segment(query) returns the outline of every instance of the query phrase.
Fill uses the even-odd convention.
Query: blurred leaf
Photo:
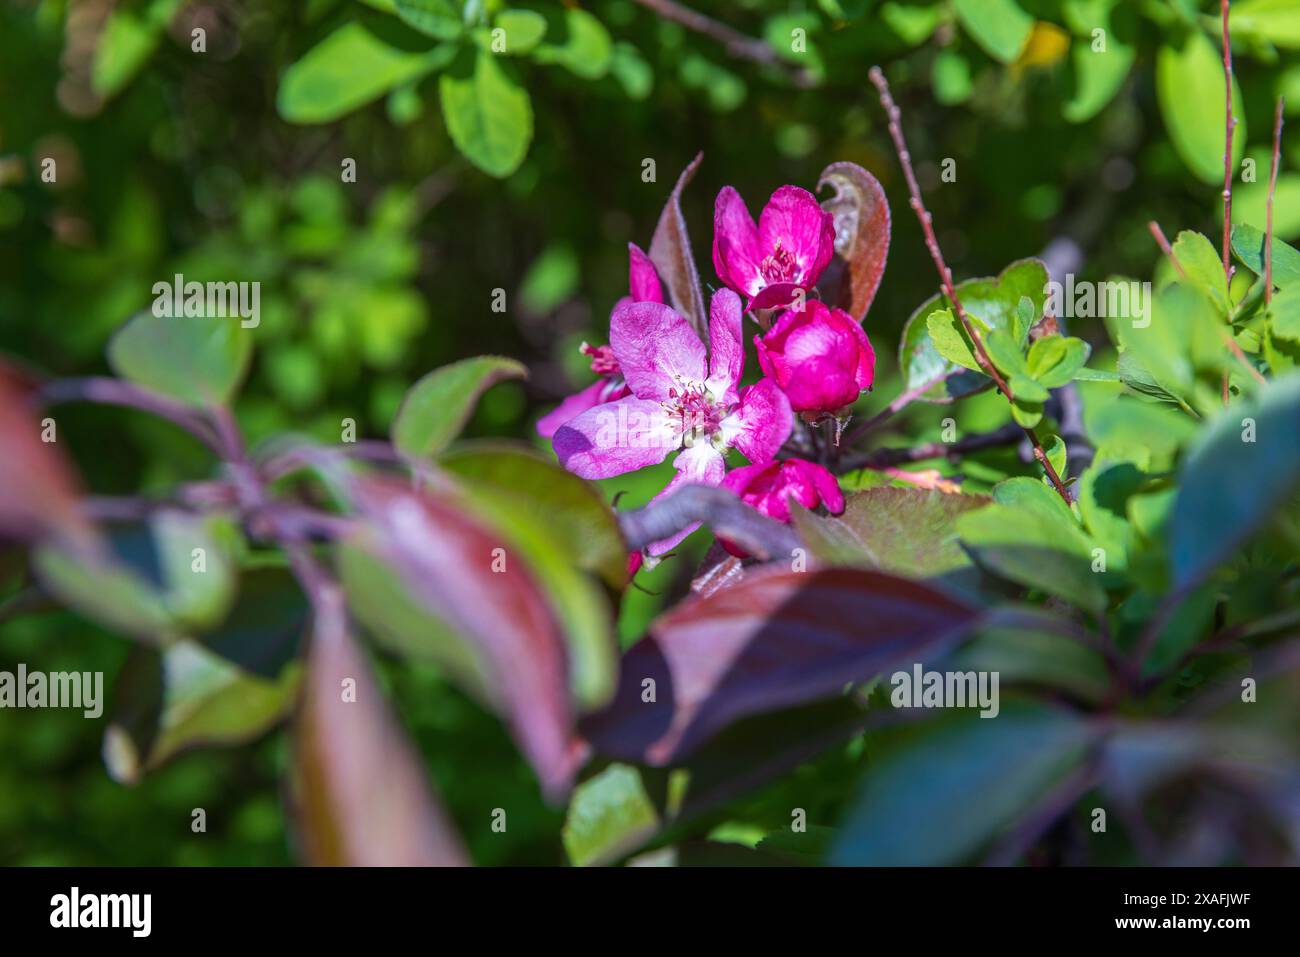
[[[1264,269],[1265,233],[1247,223],[1233,226],[1231,240],[1232,247],[1238,258],[1257,275],[1263,275]],[[1279,289],[1300,281],[1300,251],[1280,240],[1275,235],[1272,248],[1272,280]]]
[[[495,27],[504,31],[506,46],[504,52],[513,55],[520,55],[530,52],[541,42],[547,31],[547,23],[542,15],[531,10],[523,9],[506,9],[497,14],[495,21]]]
[[[816,558],[838,564],[851,564],[915,578],[938,575],[969,563],[956,538],[955,521],[963,513],[989,505],[989,500],[986,496],[950,494],[935,490],[875,488],[848,495],[844,514],[837,518],[824,518],[802,509],[794,512],[795,524]]]
[[[1102,0],[1098,3],[1087,0],[1066,0],[1063,12],[1072,29],[1079,35],[1073,43],[1071,60],[1075,79],[1074,93],[1063,107],[1063,114],[1070,123],[1082,123],[1092,118],[1111,102],[1121,89],[1137,56],[1137,49],[1133,39],[1137,34],[1136,17],[1128,5],[1119,0]],[[1096,49],[1099,39],[1105,49]]]
[[[1300,49],[1300,5],[1293,0],[1242,0],[1232,7],[1231,25],[1233,30],[1251,34],[1269,42],[1288,49]]]
[[[1207,184],[1223,181],[1225,117],[1224,110],[1224,74],[1221,55],[1207,36],[1199,28],[1186,31],[1180,43],[1166,42],[1158,51],[1156,67],[1157,94],[1161,112],[1173,143],[1188,169]],[[1246,120],[1239,89],[1233,80],[1233,112],[1238,122],[1234,132],[1232,157],[1234,169],[1239,162],[1246,142]]]
[[[1300,236],[1300,173],[1284,172],[1279,174],[1274,199],[1274,239],[1293,240]],[[1234,190],[1233,215],[1234,224],[1249,224],[1262,229],[1267,223],[1268,176],[1264,172],[1259,181],[1241,184]]]
[[[551,243],[529,267],[520,283],[519,296],[525,308],[534,313],[541,314],[549,313],[573,295],[580,278],[580,270],[577,257],[572,247],[563,243]]]
[[[668,302],[677,312],[688,320],[703,342],[708,342],[708,313],[705,308],[698,274],[686,224],[681,208],[681,197],[685,188],[692,180],[703,158],[700,152],[686,167],[680,175],[659,218],[649,250],[649,255],[668,296]]]
[[[408,390],[397,413],[392,428],[392,440],[399,453],[412,458],[430,459],[442,452],[456,437],[468,422],[481,395],[498,382],[513,378],[527,378],[527,369],[515,360],[493,356],[479,356],[439,368],[425,375]]]
[[[908,3],[889,1],[880,8],[881,19],[909,46],[916,46],[926,41],[934,32],[942,21],[944,10],[940,3],[929,6],[913,6]]]
[[[78,510],[80,491],[74,471],[57,441],[43,441],[44,423],[29,411],[30,403],[16,376],[0,363],[0,490],[0,535],[36,538],[51,532],[60,534],[70,541],[81,540],[92,534]]]
[[[397,88],[447,65],[457,48],[451,44],[425,51],[414,52],[392,46],[357,21],[341,27],[314,47],[284,72],[278,92],[277,108],[282,118],[293,123],[313,124],[331,122]]]
[[[836,258],[829,273],[836,269],[841,270],[837,295],[828,298],[861,324],[872,303],[884,273],[891,236],[891,217],[887,199],[878,179],[855,163],[839,162],[827,166],[819,176],[817,192],[830,185],[835,193],[822,202],[822,207],[834,216]]]
[[[835,865],[932,866],[965,862],[1023,814],[1082,762],[1095,733],[1076,716],[1039,705],[1005,706],[995,721],[962,715],[931,722],[905,747],[878,761],[868,773],[832,851],[830,862]]]
[[[530,760],[549,799],[556,799],[568,790],[576,762],[564,640],[547,602],[523,556],[509,552],[504,538],[431,490],[419,492],[393,480],[359,480],[354,492],[363,523],[339,556],[350,605],[365,624],[401,639],[409,648],[456,669],[454,676],[463,681],[470,674],[469,688],[502,715],[525,756]],[[368,567],[373,573],[363,577],[356,573]]]
[[[452,40],[458,38],[464,29],[460,13],[452,0],[394,0],[394,7],[399,17],[405,22],[422,33],[440,40]]]
[[[1300,485],[1300,375],[1291,374],[1224,410],[1207,425],[1184,463],[1170,529],[1170,547],[1176,584],[1182,588],[1198,581],[1229,557]]]
[[[441,105],[448,132],[458,149],[480,169],[492,176],[503,178],[514,172],[523,162],[533,135],[533,114],[528,92],[519,84],[512,66],[490,52],[480,49],[462,53],[440,79]]]
[[[635,850],[657,831],[660,823],[658,809],[647,793],[640,770],[633,766],[614,763],[577,787],[570,802],[562,835],[569,861],[576,866],[588,866],[608,863]]]
[[[315,620],[300,709],[293,730],[293,800],[296,828],[308,864],[340,866],[454,866],[468,863],[461,841],[434,796],[422,760],[383,697],[364,655],[346,631],[347,618],[341,596],[331,591],[315,609]]]
[[[610,65],[610,72],[622,87],[625,94],[634,101],[642,101],[648,98],[654,87],[654,72],[634,45],[628,43],[621,42],[614,44]]]
[[[662,766],[676,761],[728,725],[744,717],[838,695],[847,683],[866,680],[901,661],[924,659],[962,636],[977,620],[974,609],[922,584],[870,571],[831,569],[805,572],[749,572],[738,584],[687,602],[653,622],[649,634],[624,656],[619,691],[612,707],[584,722],[584,732],[600,753]],[[871,620],[869,633],[860,625]]]
[[[953,106],[963,103],[970,98],[974,88],[969,61],[958,53],[950,49],[945,49],[936,54],[932,67],[932,85],[936,100],[943,105]]]
[[[943,666],[945,670],[962,672],[973,671],[999,674],[1001,685],[1020,684],[1033,688],[1062,689],[1091,704],[1102,704],[1111,690],[1111,679],[1105,661],[1099,653],[1078,640],[1058,633],[1053,613],[1028,606],[1016,609],[1015,622],[993,624],[981,630],[975,638],[959,647]]]
[[[964,29],[991,57],[1008,64],[1017,58],[1029,37],[1034,25],[1034,18],[1023,10],[1016,0],[953,0],[953,8]]]
[[[142,11],[121,6],[112,8],[95,49],[92,73],[92,82],[95,92],[104,98],[110,98],[122,90],[134,77],[153,54],[164,35],[168,24],[180,4],[180,0],[151,0]]]
[[[119,376],[172,398],[197,406],[229,405],[243,380],[252,356],[252,331],[241,327],[240,320],[233,318],[197,317],[157,317],[148,311],[136,315],[113,336],[108,345],[108,362]]]
[[[612,42],[606,29],[596,17],[582,9],[566,8],[564,12],[564,25],[567,34],[560,43],[548,41],[537,46],[532,57],[539,63],[561,65],[576,75],[585,79],[597,79],[605,75],[609,68],[612,48]]]

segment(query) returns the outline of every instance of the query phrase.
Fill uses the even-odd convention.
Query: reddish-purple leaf
[[[535,768],[547,797],[558,800],[568,792],[583,746],[574,735],[564,638],[523,556],[509,550],[506,539],[433,490],[417,491],[404,483],[369,478],[358,483],[354,498],[365,523],[350,544],[377,558],[400,579],[406,595],[431,616],[430,644],[445,640],[432,632],[441,624],[470,646],[478,692],[504,717],[519,747]]]
[[[294,802],[297,830],[306,862],[316,865],[351,866],[459,866],[469,863],[460,840],[433,793],[421,759],[380,692],[363,653],[348,633],[342,596],[331,589],[319,595],[302,701],[293,731]]]
[[[69,538],[85,540],[93,534],[76,511],[79,492],[73,469],[62,454],[58,443],[42,441],[43,425],[27,412],[28,400],[16,373],[0,365],[0,492],[0,533],[22,538],[35,538],[57,531]]]
[[[653,622],[648,636],[624,655],[618,694],[610,708],[584,723],[584,731],[599,753],[659,765],[675,763],[722,728],[741,718],[837,695],[847,683],[866,680],[892,667],[923,662],[966,633],[978,618],[977,610],[922,583],[875,572],[842,569],[803,572],[751,571],[737,584],[686,602]]]
[[[704,155],[700,152],[681,174],[663,210],[652,239],[649,255],[668,293],[669,304],[689,321],[704,342],[708,343],[708,315],[705,308],[699,277],[680,203],[682,192],[697,170]]]
[[[836,236],[835,245],[836,253],[820,284],[829,293],[825,299],[852,315],[857,321],[862,322],[874,298],[884,273],[891,234],[890,210],[884,191],[877,179],[863,168],[851,162],[837,162],[826,167],[819,178],[818,191],[830,184],[835,193],[822,202],[822,207],[833,214]]]

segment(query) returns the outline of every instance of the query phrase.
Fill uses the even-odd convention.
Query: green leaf
[[[943,7],[939,5],[917,7],[891,0],[883,5],[880,11],[881,19],[909,46],[916,46],[926,41],[936,30],[943,19]]]
[[[510,378],[527,378],[527,369],[515,360],[494,356],[482,356],[457,362],[426,374],[406,393],[396,415],[391,432],[393,442],[399,453],[412,458],[431,459],[444,450],[456,437],[468,422],[481,395],[493,385]]]
[[[1083,9],[1091,5],[1083,3],[1066,3],[1065,16],[1079,37],[1071,44],[1071,63],[1075,81],[1073,93],[1062,109],[1064,117],[1071,123],[1082,123],[1092,118],[1111,102],[1123,86],[1136,58],[1137,50],[1132,38],[1137,33],[1135,19],[1125,3],[1109,2],[1102,5],[1102,11],[1092,7],[1093,13],[1083,13]],[[1104,49],[1097,49],[1093,31],[1103,29]]]
[[[1241,0],[1232,6],[1231,23],[1234,32],[1240,31],[1281,47],[1289,49],[1300,49],[1300,5],[1294,0]]]
[[[1034,19],[1014,0],[953,0],[953,9],[966,32],[992,57],[1005,63],[1010,63],[1018,57],[1033,29]]]
[[[1153,298],[1150,320],[1144,327],[1118,321],[1111,328],[1124,350],[1120,362],[1120,374],[1131,376],[1134,370],[1126,366],[1125,360],[1130,354],[1156,385],[1172,396],[1189,397],[1194,394],[1198,371],[1215,372],[1223,368],[1227,361],[1227,351],[1223,336],[1226,326],[1210,300],[1201,290],[1189,284],[1175,283],[1158,291]]]
[[[545,18],[535,11],[524,9],[508,9],[500,12],[495,18],[495,28],[504,31],[502,35],[505,45],[504,52],[510,55],[520,55],[530,52],[541,42],[547,31],[547,24]]]
[[[562,42],[544,42],[533,51],[533,58],[540,63],[561,65],[576,75],[585,79],[597,79],[605,75],[609,68],[613,44],[607,30],[595,16],[581,9],[566,8],[564,12],[564,26],[566,33]]]
[[[930,338],[936,350],[946,359],[956,364],[978,372],[980,368],[973,344],[960,320],[948,308],[931,313],[926,322]],[[977,332],[982,332],[977,324],[975,326]]]
[[[654,71],[641,55],[639,50],[630,43],[618,42],[613,47],[610,65],[610,72],[619,83],[627,97],[635,101],[643,101],[650,95],[654,86]]]
[[[441,468],[461,478],[467,490],[479,489],[490,494],[514,499],[522,507],[527,507],[533,519],[546,525],[550,536],[575,566],[600,575],[612,588],[621,589],[626,583],[627,548],[613,511],[593,486],[536,454],[529,447],[494,441],[480,441],[464,444],[442,456],[438,462]]]
[[[1300,375],[1293,374],[1273,382],[1250,397],[1221,411],[1204,431],[1184,463],[1170,527],[1170,545],[1175,581],[1180,587],[1199,581],[1238,549],[1300,486],[1300,442],[1296,438],[1300,417]]]
[[[405,22],[420,32],[440,40],[452,40],[459,37],[464,28],[460,13],[451,0],[393,0],[397,15]]]
[[[1045,444],[1045,455],[1059,477],[1065,480],[1067,473],[1067,449],[1065,443],[1059,435],[1053,434]],[[1045,475],[1043,481],[1049,481]]]
[[[986,350],[994,365],[1006,376],[1024,376],[1028,374],[1028,368],[1022,345],[1014,337],[1013,333],[1005,329],[994,329],[983,336],[983,342]]]
[[[1063,386],[1074,378],[1086,363],[1091,353],[1091,347],[1081,339],[1061,336],[1045,336],[1035,341],[1029,351],[1027,363],[1028,374],[1041,385],[1051,389]]]
[[[146,312],[137,314],[112,337],[107,350],[109,363],[118,375],[137,384],[189,404],[204,407],[228,405],[233,398],[246,373],[252,354],[252,331],[241,327],[240,319],[207,317],[160,317]]]
[[[874,568],[913,578],[939,575],[969,563],[957,541],[955,522],[960,515],[990,504],[986,496],[950,494],[935,490],[875,488],[848,495],[843,515],[827,519],[803,509],[794,509],[794,523],[816,558],[827,563]]]
[[[563,843],[570,862],[576,866],[591,866],[611,862],[637,849],[660,828],[659,810],[648,794],[639,768],[616,762],[577,787],[569,805],[562,833]]]
[[[513,67],[494,54],[480,49],[464,52],[440,78],[440,94],[444,118],[449,134],[459,150],[484,172],[501,179],[517,170],[525,157],[533,135],[533,115],[529,94],[518,82]]]
[[[1188,280],[1207,294],[1220,314],[1226,318],[1230,311],[1228,282],[1219,253],[1207,237],[1195,231],[1182,230],[1172,247],[1175,257],[1183,268]]]
[[[947,378],[926,392],[921,398],[931,402],[949,402],[987,387],[991,381],[973,366],[951,361],[940,352],[930,334],[928,320],[932,313],[949,308],[951,304],[941,295],[935,295],[920,306],[907,321],[899,345],[899,363],[906,389],[916,389],[946,374]],[[1021,298],[1029,298],[1035,315],[1041,315],[1047,298],[1048,273],[1040,260],[1027,259],[1011,263],[998,277],[966,280],[957,286],[956,290],[967,315],[989,329],[1015,330],[1018,334],[1018,344],[1023,347],[1028,331],[1020,329],[1018,316]],[[947,336],[947,347],[956,353],[956,342],[965,343],[963,329],[958,338]],[[941,324],[941,336],[947,334],[946,321]]]
[[[391,45],[359,23],[352,22],[336,30],[288,68],[281,81],[277,98],[277,110],[289,122],[307,124],[328,123],[394,90],[446,65],[456,48],[452,44],[425,51],[408,51]]]
[[[1190,171],[1205,183],[1221,183],[1223,179],[1225,118],[1224,107],[1224,76],[1221,54],[1207,36],[1199,29],[1189,29],[1180,43],[1166,43],[1159,48],[1156,65],[1156,86],[1160,109],[1174,146]],[[1246,142],[1246,118],[1238,87],[1234,79],[1233,90],[1233,113],[1237,120],[1232,151],[1234,169],[1239,162]]]
[[[1104,700],[1111,689],[1111,677],[1105,661],[1098,652],[1076,639],[1060,634],[1058,615],[1031,606],[1014,607],[1014,614],[999,618],[1004,606],[993,613],[994,623],[984,628],[969,642],[958,648],[941,668],[951,671],[998,672],[1003,687],[1008,684],[1063,689],[1085,701],[1096,704]]]
[[[932,68],[932,85],[937,102],[946,105],[955,105],[965,102],[972,94],[974,86],[971,74],[971,65],[966,58],[951,50],[947,49],[940,51],[935,57]]]
[[[998,503],[960,517],[957,523],[957,534],[970,548],[977,564],[999,577],[1061,597],[1089,611],[1100,612],[1106,607],[1107,600],[1100,576],[1092,571],[1092,544],[1072,520],[1062,502],[1050,507],[1048,496],[1056,496],[1054,491],[1035,479],[1010,480],[1016,486],[1000,483],[995,492],[1002,496]]]
[[[1279,175],[1274,200],[1274,219],[1273,226],[1275,239],[1293,240],[1300,236],[1300,173],[1284,172]],[[1234,224],[1249,224],[1262,229],[1267,223],[1268,174],[1261,174],[1261,179],[1253,183],[1242,184],[1234,191],[1233,214]]]
[[[1257,275],[1263,275],[1264,269],[1265,233],[1249,224],[1238,224],[1232,228],[1231,245],[1238,258]],[[1272,278],[1276,287],[1281,288],[1300,282],[1300,251],[1274,236],[1272,247]]]
[[[180,0],[153,0],[142,10],[131,9],[120,5],[113,8],[101,32],[95,49],[92,70],[92,86],[95,92],[106,99],[114,96],[129,83],[153,54],[165,33],[167,25],[180,4]]]
[[[854,801],[829,860],[833,865],[930,866],[965,862],[1037,802],[1081,762],[1095,734],[1086,723],[1069,713],[1040,706],[1005,707],[995,721],[964,714],[926,724],[904,746],[875,762]]]

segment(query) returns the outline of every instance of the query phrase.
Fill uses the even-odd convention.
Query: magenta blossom
[[[584,342],[580,351],[592,358],[591,368],[600,378],[593,384],[563,400],[557,407],[538,421],[536,430],[543,438],[552,438],[561,425],[593,407],[622,398],[630,394],[617,363],[608,346],[593,347]],[[647,254],[634,244],[629,243],[629,284],[630,296],[619,300],[618,305],[631,302],[664,302],[662,288],[656,269]]]
[[[835,413],[854,402],[862,391],[872,386],[876,355],[862,327],[842,310],[830,308],[818,300],[809,300],[802,311],[789,310],[783,314],[766,334],[754,337],[758,358],[765,374],[775,380],[789,398],[791,406],[796,412]]]
[[[607,478],[659,463],[672,451],[682,449],[674,464],[678,473],[660,495],[686,484],[720,485],[726,471],[724,453],[735,447],[756,465],[771,461],[790,434],[794,419],[788,402],[775,383],[766,379],[746,388],[738,388],[744,366],[740,299],[725,288],[714,295],[711,306],[709,355],[686,319],[664,304],[624,303],[616,308],[611,320],[611,349],[633,394],[588,410],[556,430],[553,441],[561,465],[585,479]],[[670,539],[652,544],[648,550],[651,555],[662,555],[698,526],[692,526]]]
[[[790,499],[809,510],[823,504],[833,515],[844,511],[845,500],[834,475],[822,466],[794,457],[783,461],[737,468],[726,475],[720,486],[733,492],[747,504],[769,518],[786,523],[791,521]],[[746,553],[727,540],[720,540],[726,550],[738,557],[746,557]]]
[[[799,296],[798,290],[810,290],[833,257],[835,234],[832,214],[821,209],[812,193],[788,184],[776,190],[762,211],[756,226],[739,193],[729,185],[721,190],[715,202],[713,260],[718,276],[725,285],[750,298],[749,309],[763,309],[787,305]]]

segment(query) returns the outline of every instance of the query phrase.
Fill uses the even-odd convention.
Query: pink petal
[[[666,305],[646,302],[620,304],[611,317],[610,345],[631,390],[639,399],[668,400],[670,390],[680,391],[683,383],[703,384],[706,377],[706,352],[704,344],[685,318]]]
[[[708,443],[701,443],[680,453],[673,464],[678,473],[652,502],[657,501],[685,485],[700,485],[717,486],[723,479],[726,471],[724,457]],[[646,550],[652,556],[664,555],[701,526],[695,523],[668,538],[652,543]]]
[[[765,378],[739,392],[739,405],[722,423],[724,436],[754,464],[771,461],[790,435],[793,425],[793,415],[789,401],[773,380]]]
[[[874,380],[875,352],[865,332],[859,324],[846,314],[852,332],[858,341],[859,353],[855,376],[860,391],[870,389]]]
[[[739,298],[732,290],[724,288],[716,292],[711,301],[709,376],[708,383],[710,390],[726,404],[731,405],[737,401],[736,389],[743,372],[745,358],[742,337],[742,306]]]
[[[633,243],[629,243],[629,288],[632,301],[664,303],[661,284],[656,270],[648,255]]]
[[[813,195],[802,188],[788,185],[776,190],[760,214],[759,225],[759,246],[768,255],[779,245],[794,257],[800,268],[799,281],[809,287],[815,283],[833,255],[835,234],[832,214],[822,209]]]
[[[733,469],[727,473],[720,486],[742,497],[744,493],[755,479],[766,470],[772,468],[773,463],[755,464],[743,466]]]
[[[816,498],[833,514],[838,514],[844,510],[845,502],[843,494],[834,475],[822,466],[800,459],[788,459],[783,465],[798,473],[802,481],[815,490]]]
[[[591,408],[562,426],[554,434],[553,445],[562,466],[582,478],[599,479],[621,474],[659,463],[680,444],[680,439],[659,402],[630,396]]]
[[[551,438],[559,427],[591,408],[605,401],[602,397],[608,380],[601,378],[586,388],[566,398],[553,410],[539,419],[536,427],[539,435],[545,438]]]
[[[750,310],[778,308],[794,303],[801,289],[805,294],[809,291],[807,286],[792,282],[780,282],[763,287],[753,298],[750,303]]]
[[[730,186],[724,186],[715,200],[713,254],[714,267],[721,281],[736,291],[752,296],[763,286],[763,279],[760,269],[763,253],[760,247],[758,229],[738,192]]]

